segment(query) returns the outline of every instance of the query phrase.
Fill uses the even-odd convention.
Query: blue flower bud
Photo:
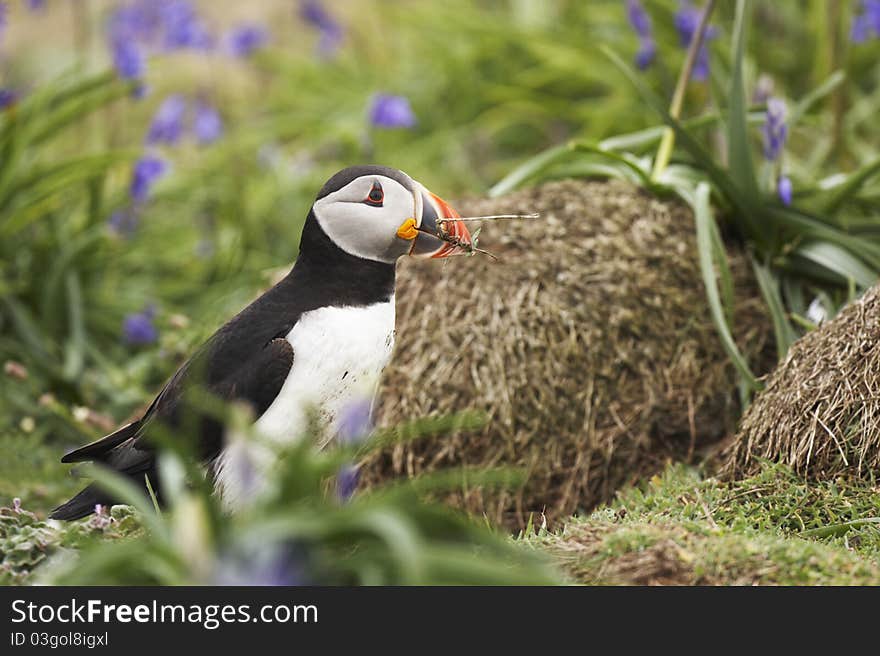
[[[779,178],[777,186],[777,193],[782,203],[786,206],[790,206],[792,202],[793,192],[792,182],[788,177],[783,175]]]
[[[127,315],[124,319],[122,333],[123,341],[129,345],[144,345],[154,343],[158,340],[158,332],[153,323],[155,313],[155,309],[152,305],[140,312]]]
[[[412,128],[418,122],[406,97],[379,93],[374,96],[370,112],[370,122],[376,127],[389,129],[402,128]]]
[[[175,94],[168,97],[163,101],[153,118],[146,137],[146,144],[153,145],[161,143],[176,144],[179,140],[182,132],[184,116],[186,111],[186,102],[183,96]]]
[[[787,137],[787,108],[784,100],[777,98],[768,98],[767,103],[766,119],[763,127],[764,147],[764,156],[769,161],[777,161],[784,147]]]
[[[142,202],[146,201],[155,182],[166,172],[167,166],[164,160],[156,156],[150,155],[143,155],[136,163],[134,169],[130,186],[130,195],[135,202]]]

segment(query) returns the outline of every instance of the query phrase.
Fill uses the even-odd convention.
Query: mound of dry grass
[[[485,257],[459,258],[453,261],[406,261],[398,278],[397,347],[380,395],[379,420],[386,425],[413,418],[472,409],[484,411],[490,420],[482,432],[443,436],[395,446],[373,457],[363,469],[366,481],[422,473],[454,465],[523,467],[529,482],[516,492],[463,488],[448,500],[509,526],[523,525],[532,512],[560,518],[608,499],[620,485],[657,470],[671,457],[688,459],[694,452],[732,432],[738,411],[734,375],[711,323],[698,270],[692,214],[680,204],[660,201],[624,183],[556,182],[498,199],[461,203],[460,211],[470,214],[540,211],[542,219],[486,225],[480,244],[500,257],[499,263]],[[748,353],[758,353],[769,339],[767,324],[743,257],[734,254],[731,262],[739,293],[736,317],[740,342]]]
[[[759,470],[761,458],[785,464],[801,474],[829,479],[839,474],[874,475],[880,470],[880,286],[871,289],[860,299],[846,307],[836,318],[804,336],[793,345],[784,361],[768,376],[765,389],[757,396],[745,415],[736,439],[730,446],[722,471],[729,477],[739,477]]]

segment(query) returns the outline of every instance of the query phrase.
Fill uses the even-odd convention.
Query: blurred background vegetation
[[[703,212],[705,254],[722,235],[752,245],[759,282],[774,319],[780,356],[798,333],[809,328],[876,279],[880,263],[880,232],[877,228],[880,85],[880,4],[867,0],[717,2],[693,76],[684,90],[681,124],[665,115],[699,20],[701,2],[600,0],[341,0],[337,1],[11,0],[0,4],[0,361],[0,496],[42,513],[77,487],[55,460],[63,450],[103,434],[142,406],[196,345],[289,266],[296,256],[300,229],[316,191],[330,174],[352,163],[372,161],[398,167],[448,198],[485,194],[532,182],[562,176],[625,176],[657,193],[676,192]],[[715,249],[703,263],[704,283],[722,290],[708,296],[724,339],[724,265]],[[681,128],[666,177],[651,175],[664,122]],[[741,361],[745,390],[756,384]],[[583,151],[583,157],[558,156],[560,148]],[[768,221],[779,221],[780,233],[763,233]],[[740,173],[746,149],[749,175]]]

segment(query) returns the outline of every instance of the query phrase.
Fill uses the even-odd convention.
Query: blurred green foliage
[[[69,12],[55,6],[32,16],[16,5],[6,28],[2,87],[15,89],[19,99],[0,111],[0,362],[22,363],[0,375],[0,449],[5,455],[0,494],[22,496],[44,511],[72,487],[42,459],[97,436],[138,408],[198,344],[294,260],[301,226],[315,192],[335,169],[369,160],[401,168],[444,196],[481,193],[509,173],[497,190],[562,176],[619,176],[659,193],[679,193],[695,206],[704,276],[717,327],[748,386],[755,383],[729,337],[731,317],[722,236],[743,240],[753,249],[756,272],[777,329],[780,352],[809,322],[802,318],[812,297],[820,297],[829,313],[876,277],[878,266],[878,134],[874,127],[880,104],[880,38],[855,45],[847,40],[854,5],[839,0],[750,1],[748,23],[735,21],[738,3],[717,3],[709,82],[688,84],[681,121],[664,115],[685,56],[674,23],[677,0],[647,0],[658,54],[650,69],[637,73],[619,62],[632,60],[638,46],[621,0],[448,0],[444,3],[354,0],[329,6],[345,29],[344,41],[334,57],[315,56],[316,32],[298,20],[292,3],[269,3],[245,17],[267,24],[272,42],[246,60],[195,52],[160,54],[149,61],[147,98],[132,99],[131,86],[110,73],[104,31],[111,3],[79,3]],[[211,100],[224,117],[224,138],[204,148],[190,142],[157,148],[172,165],[138,213],[131,234],[107,226],[114,211],[129,208],[129,183],[151,117],[164,97],[176,91]],[[784,166],[794,183],[794,204],[783,209],[769,187],[773,173],[746,159],[758,151],[765,106],[751,101],[760,75],[769,76],[792,110]],[[243,534],[214,525],[211,497],[195,495],[165,518],[149,539],[162,567],[137,573],[145,581],[187,581],[184,556],[165,553],[174,518],[192,512],[208,518],[206,550],[233,548]],[[379,91],[407,96],[419,121],[413,129],[385,130],[369,125],[370,99]],[[419,559],[406,577],[393,568],[391,552],[377,549],[365,570],[336,572],[340,580],[424,581],[444,578]],[[123,318],[155,303],[157,343],[132,347],[122,341]],[[677,126],[677,150],[662,179],[651,178],[654,153],[666,123]],[[420,541],[432,535],[418,520],[438,511],[408,500],[392,508]],[[218,27],[230,24],[229,3],[201,3],[200,7]],[[444,516],[439,522],[454,536],[471,536],[474,528]],[[327,513],[327,498],[310,490],[304,508]],[[331,511],[349,529],[361,505]],[[266,518],[257,513],[241,520],[245,532]],[[121,571],[109,567],[99,575],[120,583]],[[785,224],[764,242],[755,235]]]
[[[73,585],[335,585],[554,584],[558,576],[537,553],[523,548],[461,512],[423,499],[427,493],[466,484],[508,485],[516,480],[509,473],[456,471],[388,485],[351,497],[339,494],[332,483],[344,466],[378,445],[471,426],[475,418],[462,417],[419,422],[375,435],[366,442],[323,451],[316,450],[317,433],[279,452],[275,465],[266,476],[259,473],[245,445],[261,438],[248,430],[253,421],[247,409],[226,407],[217,410],[231,426],[235,451],[226,464],[243,478],[253,478],[253,490],[244,506],[230,515],[211,484],[199,470],[180,435],[167,436],[166,449],[160,456],[161,485],[168,504],[162,509],[129,480],[105,469],[92,468],[89,473],[137,512],[136,522],[130,512],[114,506],[77,523],[42,522],[20,507],[0,509],[0,582],[17,583],[36,581]]]

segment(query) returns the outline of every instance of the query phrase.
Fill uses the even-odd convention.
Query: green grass
[[[701,477],[695,470],[673,464],[647,484],[622,491],[616,502],[585,517],[573,518],[558,532],[534,534],[527,539],[531,544],[556,556],[573,582],[593,584],[880,585],[880,501],[880,488],[868,482],[838,479],[824,482],[805,482],[780,465],[767,465],[759,475],[729,484]]]
[[[3,456],[0,460],[0,506],[11,506],[13,498],[20,498],[24,506],[31,510],[37,510],[41,516],[45,517],[47,511],[68,495],[75,493],[80,482],[68,475],[66,468],[60,464],[61,449],[56,445],[44,443],[40,437],[18,433],[13,433],[0,436],[0,452]]]

